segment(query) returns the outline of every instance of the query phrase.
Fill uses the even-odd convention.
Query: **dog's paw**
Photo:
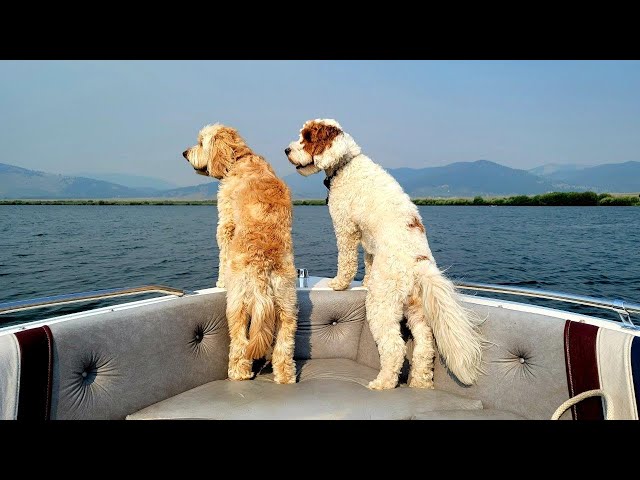
[[[283,362],[277,362],[273,365],[274,379],[275,382],[281,384],[291,384],[296,383],[296,369],[294,361],[287,361]]]
[[[227,377],[231,380],[237,381],[248,380],[252,378],[252,373],[238,372],[229,372]]]
[[[411,379],[408,385],[409,387],[413,388],[434,389],[434,384],[432,380],[421,379],[417,378],[412,378],[414,379]]]
[[[294,375],[274,375],[274,379],[275,383],[282,384],[295,384],[296,382],[296,376]]]
[[[252,378],[253,374],[250,362],[242,362],[242,364],[237,364],[228,368],[228,378],[231,380],[247,380]]]
[[[368,384],[368,388],[374,390],[380,390],[391,389],[396,388],[397,380],[390,380],[386,378],[381,378],[379,377],[372,381]]]
[[[220,280],[217,280],[215,286],[218,288],[226,288],[225,285],[224,281]]]
[[[339,291],[348,289],[350,285],[350,282],[345,282],[337,277],[335,277],[328,282],[328,286],[334,290],[338,290]]]

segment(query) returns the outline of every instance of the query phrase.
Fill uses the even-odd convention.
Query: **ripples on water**
[[[0,206],[0,302],[91,290],[152,284],[162,284],[185,289],[196,289],[214,286],[218,268],[218,251],[215,238],[217,215],[215,206]],[[640,302],[640,207],[428,207],[419,207],[426,227],[430,245],[437,262],[455,280],[523,286]],[[296,266],[308,268],[311,275],[331,277],[336,273],[337,251],[333,227],[326,206],[297,206],[294,211],[293,234]],[[0,324],[15,323],[85,308],[122,302],[126,299],[0,316]],[[525,301],[569,310],[606,316],[604,312],[574,306],[510,297],[510,300]],[[363,265],[361,257],[357,280],[363,277]]]

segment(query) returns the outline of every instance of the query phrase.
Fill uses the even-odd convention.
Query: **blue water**
[[[217,216],[215,206],[0,206],[0,302],[91,290],[152,284],[162,284],[185,289],[196,289],[214,286],[218,267],[218,251],[215,239]],[[518,285],[640,302],[640,207],[420,207],[431,248],[439,266],[454,280]],[[293,234],[296,266],[308,268],[311,275],[333,277],[336,271],[337,252],[333,227],[326,206],[300,206],[295,208]],[[25,321],[86,308],[87,304],[0,316],[0,325]],[[585,309],[564,305],[565,309],[587,313]],[[361,259],[357,280],[363,277],[363,265]],[[107,305],[103,302],[93,302],[87,306]],[[530,301],[512,296],[511,300]]]

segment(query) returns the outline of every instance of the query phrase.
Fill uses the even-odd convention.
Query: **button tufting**
[[[334,320],[331,324],[334,326],[337,325],[338,322]]]
[[[525,363],[525,359],[521,357],[520,357],[519,361],[522,365],[523,364]]]
[[[204,329],[203,325],[197,325],[193,334],[194,335],[192,343],[198,344],[203,341],[205,332]]]
[[[88,376],[88,373],[85,371],[83,371],[81,375],[84,379],[85,378]]]

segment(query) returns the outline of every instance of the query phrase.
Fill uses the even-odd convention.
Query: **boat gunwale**
[[[541,315],[592,324],[597,326],[620,330],[640,337],[640,331],[625,327],[623,323],[612,319],[608,319],[570,312],[554,308],[469,294],[458,293],[461,300],[470,303]],[[212,287],[191,291],[184,291],[184,296],[168,295],[92,309],[24,323],[0,327],[0,335],[14,333],[19,331],[44,325],[49,325],[65,321],[144,306],[169,301],[173,301],[194,296],[214,294],[227,291],[223,288]],[[296,288],[300,291],[334,291],[327,284],[330,279],[326,277],[308,277],[308,286]],[[483,286],[503,287],[499,285],[468,283],[456,283],[457,287],[472,290],[481,290],[475,287]],[[358,281],[354,281],[348,290],[362,291],[367,289]],[[493,293],[508,293],[503,291]],[[551,292],[555,294],[560,294],[560,292]],[[534,292],[534,289],[526,289]],[[508,289],[514,290],[513,286]],[[557,300],[555,297],[550,300]]]

